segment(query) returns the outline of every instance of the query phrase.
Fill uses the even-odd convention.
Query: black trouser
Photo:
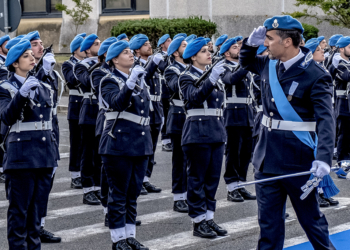
[[[226,170],[224,175],[224,179],[227,185],[233,182],[242,181],[246,181],[247,173],[249,164],[251,159],[252,145],[253,142],[252,137],[252,128],[247,126],[238,126],[236,127],[226,127],[227,135],[227,142],[225,154],[226,158],[225,166],[226,164]]]
[[[70,137],[70,150],[69,167],[69,171],[74,172],[80,172],[81,152],[81,129],[79,125],[79,120],[68,120],[69,125]]]
[[[125,224],[135,224],[137,212],[137,199],[140,194],[143,180],[144,178],[148,160],[148,156],[120,156],[102,155],[102,160],[103,160],[109,186],[108,205],[108,209],[109,229],[116,229],[125,227]]]
[[[338,161],[345,160],[349,160],[350,158],[350,117],[343,116],[339,116],[337,119],[338,129],[338,138],[337,149]]]
[[[52,189],[54,181],[55,175],[56,174],[54,174],[51,179],[51,182],[50,187],[47,193],[47,202],[44,204],[43,205],[41,218],[46,217],[47,215],[47,209],[48,205],[49,195]]]
[[[181,144],[182,135],[180,134],[170,134],[172,146],[173,147],[172,156],[172,193],[177,194],[182,194],[186,192],[187,190],[187,160],[185,155],[183,152]]]
[[[296,178],[288,178],[256,184],[256,191],[258,207],[258,219],[260,227],[260,235],[257,250],[282,250],[285,236],[285,207],[287,196],[289,196],[295,212],[299,221],[314,249],[321,250],[326,250],[335,249],[329,239],[328,224],[326,219],[320,210],[317,200],[318,194],[315,189],[311,192],[305,200],[299,199],[303,192],[300,188],[309,180],[309,176],[300,176]],[[276,176],[277,175],[265,174],[257,171],[254,179],[259,180]]]
[[[148,164],[147,169],[145,176],[149,177],[150,178],[152,174],[153,170],[154,162],[154,154],[156,150],[158,139],[161,127],[161,124],[150,124],[151,134],[153,146],[153,154],[149,156]]]
[[[161,133],[161,140],[169,139],[172,137],[166,133],[166,126],[168,114],[170,106],[169,99],[167,98],[162,98],[161,100],[163,105],[164,121],[163,128],[162,126]]]
[[[100,186],[101,172],[101,158],[98,153],[99,141],[95,136],[95,125],[87,125],[83,124],[85,125],[80,125],[81,129],[81,145],[82,149],[81,162],[81,172],[82,184],[83,188],[87,188],[95,186]]]
[[[105,208],[107,207],[108,199],[108,195],[109,189],[107,177],[105,169],[103,162],[102,161],[101,172],[101,178],[100,182],[101,188],[101,202],[103,207]],[[100,142],[101,135],[97,135],[99,136],[96,136],[97,140]]]
[[[41,249],[41,243],[39,234],[42,212],[41,208],[48,202],[48,194],[50,189],[52,178],[51,179],[53,168],[41,168],[39,169],[30,169],[10,170],[6,170],[6,185],[9,203],[7,218],[8,243],[10,250],[37,250]]]
[[[187,158],[187,173],[188,177],[187,200],[189,207],[189,217],[194,218],[201,215],[206,214],[207,210],[215,211],[216,205],[215,195],[219,184],[224,151],[224,143],[198,144],[187,144],[182,146],[184,152]]]

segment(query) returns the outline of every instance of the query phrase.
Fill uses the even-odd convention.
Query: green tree
[[[329,23],[334,26],[338,26],[348,28],[350,28],[350,0],[296,0],[296,6],[307,6],[303,11],[297,11],[289,14],[295,18],[308,17],[316,19],[320,23],[324,21]],[[323,13],[316,12],[319,10],[323,12]],[[310,10],[311,7],[315,10]]]
[[[56,4],[55,7],[57,10],[66,12],[67,15],[71,16],[73,23],[75,27],[75,35],[77,35],[79,26],[84,25],[89,17],[89,13],[92,12],[92,6],[88,3],[92,1],[93,0],[72,0],[76,5],[74,8],[70,9],[65,5],[60,3]]]
[[[306,24],[307,23],[302,23],[303,29],[304,27],[304,31],[303,35],[306,41],[312,38],[314,38],[318,37],[318,35],[319,29],[312,25]]]

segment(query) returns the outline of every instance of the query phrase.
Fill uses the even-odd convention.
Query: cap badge
[[[279,25],[277,21],[277,19],[275,19],[272,25],[273,28],[277,28]]]

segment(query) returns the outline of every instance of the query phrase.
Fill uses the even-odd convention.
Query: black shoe
[[[249,191],[244,188],[242,188],[238,189],[239,192],[244,199],[245,200],[256,200],[256,196],[252,195]]]
[[[90,191],[92,192],[84,193],[83,198],[83,204],[92,205],[100,205],[101,203],[96,196],[94,192],[95,191]]]
[[[227,195],[227,199],[228,201],[237,202],[244,202],[244,198],[241,196],[240,192],[236,189],[230,192],[229,191]]]
[[[108,214],[105,215],[104,225],[107,227],[109,227],[109,225]]]
[[[78,178],[71,179],[71,188],[76,189],[81,189],[83,188],[82,185],[81,181],[81,177],[76,177]]]
[[[136,226],[140,226],[141,225],[141,221],[140,220],[136,220],[135,223]]]
[[[96,190],[94,191],[93,191],[98,200],[101,201],[102,199],[101,194],[101,190]]]
[[[317,199],[319,204],[319,207],[329,207],[330,205],[330,203],[329,203],[319,195]]]
[[[171,143],[167,143],[169,144],[162,145],[162,151],[172,152],[171,151],[173,150],[172,145]]]
[[[134,250],[148,250],[150,249],[146,247],[135,239],[136,238],[131,237],[129,238],[127,238],[126,241],[129,246]]]
[[[42,227],[41,227],[39,232],[41,241],[43,243],[60,243],[61,241],[61,237],[54,236],[54,234],[46,230]]]
[[[142,184],[142,186],[141,190],[140,195],[148,195],[148,193],[144,186]]]
[[[163,190],[162,189],[154,185],[149,182],[144,182],[143,185],[145,189],[146,189],[148,193],[159,193]]]
[[[0,183],[5,183],[5,174],[4,173],[0,173]]]
[[[209,220],[208,219],[207,223],[210,228],[219,236],[223,236],[227,235],[227,230],[225,230],[218,225],[213,221],[213,219]]]
[[[327,201],[330,205],[331,206],[337,206],[339,203],[339,201],[335,200],[332,198],[325,198],[323,193],[321,193],[320,196],[323,200]]]
[[[127,243],[125,239],[121,240],[115,243],[113,243],[112,248],[112,250],[132,250],[132,249]]]
[[[285,219],[289,218],[290,215],[287,213],[286,212],[284,217]]]
[[[189,211],[187,203],[183,200],[177,200],[179,201],[174,201],[174,203],[173,210],[180,213],[188,213],[188,209]]]
[[[195,236],[203,238],[215,238],[217,235],[217,233],[209,226],[205,220],[202,220],[202,221],[198,223],[194,223],[193,226],[193,236]]]

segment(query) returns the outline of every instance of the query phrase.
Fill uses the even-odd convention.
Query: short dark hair
[[[16,71],[16,69],[13,65],[13,63],[19,63],[19,57],[17,60],[7,67],[9,72],[11,72],[15,73]]]
[[[277,29],[276,34],[281,37],[282,41],[283,40],[290,37],[292,39],[293,45],[296,48],[298,48],[300,44],[301,40],[301,33],[299,31],[295,30],[278,30]]]
[[[103,53],[102,55],[98,56],[99,61],[102,63],[103,63],[106,58],[105,57]]]
[[[192,66],[193,63],[192,58],[191,60],[191,56],[190,58],[184,59],[183,60],[185,64],[191,64]]]

